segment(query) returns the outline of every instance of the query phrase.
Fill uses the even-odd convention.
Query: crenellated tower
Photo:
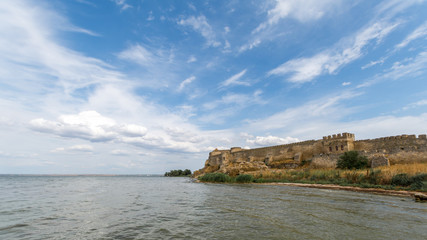
[[[339,154],[348,151],[354,150],[354,147],[355,135],[351,133],[343,133],[341,134],[335,134],[327,136],[324,136],[322,141],[324,154],[325,153],[330,154]]]

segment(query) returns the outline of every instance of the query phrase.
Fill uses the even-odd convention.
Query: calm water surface
[[[60,177],[0,176],[0,239],[427,239],[427,203],[415,203],[411,198],[406,198],[333,190],[325,190],[284,186],[238,185],[193,183],[187,178],[141,177],[122,176],[118,177]]]

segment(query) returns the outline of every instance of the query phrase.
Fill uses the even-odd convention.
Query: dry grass
[[[318,169],[333,168],[337,167],[336,166],[336,160],[333,160],[325,158],[314,158],[311,163],[310,166],[310,167]]]
[[[341,170],[332,168],[326,169],[271,169],[259,171],[255,171],[248,173],[254,176],[255,179],[260,179],[276,181],[335,181],[340,180],[349,183],[359,183],[366,182],[378,185],[390,185],[393,176],[404,173],[410,176],[412,176],[423,173],[427,173],[427,163],[415,163],[413,164],[398,164],[387,167],[380,167],[375,169],[349,170]]]
[[[396,175],[398,174],[405,173],[409,175],[409,176],[413,176],[422,173],[427,173],[427,163],[415,163],[413,164],[398,164],[392,165],[389,167],[383,167],[377,168],[382,171],[381,172],[381,177],[385,180],[389,182],[391,182],[391,178]]]

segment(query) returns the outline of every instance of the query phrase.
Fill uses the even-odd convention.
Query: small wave
[[[13,224],[15,225],[11,225],[4,227],[0,228],[0,231],[10,230],[15,228],[26,227],[30,225],[27,224]]]

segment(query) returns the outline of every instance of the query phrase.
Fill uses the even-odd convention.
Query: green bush
[[[251,175],[245,174],[241,174],[243,175],[238,175],[236,178],[236,182],[241,183],[248,183],[253,181],[253,176]]]
[[[371,184],[372,184],[376,185],[380,183],[381,177],[381,170],[374,170],[372,168],[367,176],[367,179],[370,185]]]
[[[368,159],[364,156],[360,156],[358,152],[356,151],[348,151],[339,157],[339,159],[337,162],[337,168],[344,169],[359,169],[366,168],[368,165]]]
[[[222,173],[208,173],[198,178],[200,181],[207,182],[231,182],[231,177],[226,174]]]
[[[364,175],[362,174],[360,174],[355,171],[351,172],[345,174],[345,178],[349,184],[350,183],[354,184],[357,183],[361,183],[364,177]]]
[[[167,172],[163,175],[166,176],[171,177],[186,176],[190,176],[191,174],[191,170],[187,169],[184,170],[184,171],[180,169],[176,170],[172,170],[169,172]]]
[[[262,178],[258,178],[253,181],[256,183],[263,183],[268,182],[264,179]]]
[[[312,161],[312,159],[306,160],[305,159],[301,161],[300,166],[310,165]]]
[[[427,181],[427,173],[422,173],[424,174],[418,174],[410,178],[411,184],[410,186],[412,190],[420,190],[424,189],[425,185],[425,183],[423,182]]]
[[[404,174],[398,174],[392,177],[391,184],[395,186],[402,186],[406,187],[410,186],[411,191],[412,190],[420,190],[424,189],[425,185],[424,183],[427,179],[427,175],[426,173],[418,174],[414,176],[410,177],[406,174],[402,173]]]
[[[392,177],[391,184],[392,185],[404,186],[408,186],[411,185],[411,180],[407,174],[403,173],[402,174],[398,174]]]

